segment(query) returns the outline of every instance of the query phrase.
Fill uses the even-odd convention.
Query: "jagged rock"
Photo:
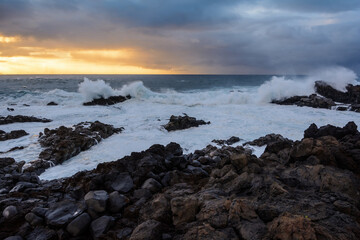
[[[47,223],[48,224],[52,226],[59,227],[66,225],[70,221],[78,216],[85,210],[85,206],[83,204],[79,203],[75,203],[71,201],[65,200],[64,201],[56,203],[46,212],[45,216]]]
[[[306,106],[316,108],[323,108],[330,109],[331,107],[337,105],[331,99],[323,97],[318,96],[315,94],[313,94],[309,96],[295,96],[281,100],[272,100],[272,104],[273,103],[281,105],[289,105]]]
[[[92,234],[95,239],[99,238],[101,235],[106,233],[112,225],[114,221],[114,218],[110,216],[102,216],[91,222],[91,230]]]
[[[269,144],[273,142],[280,142],[278,141],[284,142],[289,141],[287,142],[292,142],[292,141],[288,139],[283,137],[282,135],[278,134],[266,134],[268,135],[259,138],[252,141],[247,142],[242,145],[248,145],[246,144],[257,146],[263,146]]]
[[[347,92],[343,92],[336,89],[331,86],[325,82],[323,81],[316,81],[315,84],[315,89],[317,93],[321,94],[321,95],[331,99],[334,101],[344,103],[353,103],[355,104],[360,103],[360,85],[354,86],[350,84],[346,87]]]
[[[336,139],[340,139],[347,135],[354,135],[358,133],[357,129],[357,125],[352,121],[348,123],[342,128],[338,127],[329,124],[325,126],[323,126],[319,128],[314,123],[310,125],[310,127],[304,131],[304,138],[317,138],[325,136],[332,136],[336,138]]]
[[[119,192],[125,193],[129,192],[134,186],[133,180],[132,179],[128,172],[123,172],[118,175],[115,180],[111,185],[112,189],[116,191],[121,191]]]
[[[0,125],[8,124],[12,123],[21,122],[41,122],[45,123],[47,122],[51,122],[52,120],[44,118],[38,118],[30,116],[26,116],[18,115],[14,116],[8,115],[9,116],[5,117],[0,116]]]
[[[120,211],[125,205],[129,203],[129,199],[125,196],[121,194],[120,194],[116,191],[115,191],[110,194],[109,195],[109,209],[110,211],[115,213]]]
[[[99,213],[104,212],[106,209],[107,200],[109,199],[109,196],[107,192],[103,190],[99,190],[97,191],[91,191],[86,194],[84,198],[85,201],[89,209],[91,209]]]
[[[104,138],[107,138],[116,133],[122,132],[123,128],[115,128],[111,125],[104,124],[100,122],[96,121],[92,123],[86,122],[75,125],[74,128],[67,128],[63,126],[56,129],[50,130],[46,128],[44,130],[44,134],[40,136],[39,141],[40,145],[45,148],[39,155],[39,160],[32,161],[25,171],[35,171],[38,173],[42,173],[47,168],[51,166],[60,164],[69,159],[88,149],[99,142]]]
[[[15,130],[8,133],[5,132],[0,130],[0,141],[4,141],[12,139],[16,139],[27,135],[29,134],[23,130]]]
[[[235,143],[240,141],[241,139],[238,137],[233,136],[228,139],[226,140],[215,140],[215,139],[211,141],[219,145],[231,145]]]
[[[198,201],[196,198],[192,197],[176,197],[170,200],[171,208],[171,209],[173,216],[173,224],[176,225],[193,221],[196,219],[196,215],[198,211],[199,206],[198,205]]]
[[[150,178],[146,180],[142,186],[143,189],[146,189],[152,192],[153,193],[155,193],[161,190],[162,187],[161,183],[160,183],[154,179],[152,178]]]
[[[162,234],[161,232],[162,228],[162,224],[159,222],[155,220],[149,220],[147,221],[146,221],[136,227],[131,235],[130,240],[156,240],[161,238]]]
[[[84,232],[88,227],[91,221],[90,215],[86,213],[82,213],[81,215],[77,217],[68,224],[66,230],[73,236],[77,236]]]
[[[313,225],[311,221],[303,216],[297,215],[292,215],[286,214],[275,219],[270,223],[268,235],[267,237],[270,239],[277,239],[281,240],[290,239],[297,239],[308,240],[317,239],[315,230]]]
[[[212,227],[208,224],[206,224],[199,226],[195,226],[189,229],[184,236],[178,237],[180,238],[175,238],[175,240],[181,240],[179,239],[188,240],[196,239],[201,240],[207,240],[211,239],[218,240],[222,239],[237,240],[239,239],[235,231],[231,228],[220,229],[216,229]]]
[[[127,96],[112,96],[108,98],[103,98],[103,97],[95,99],[91,100],[93,101],[83,103],[84,106],[103,105],[105,106],[108,105],[113,105],[118,103],[123,102],[129,99],[131,99],[131,96],[129,95]]]
[[[169,122],[163,127],[168,131],[170,131],[181,130],[193,127],[197,127],[201,125],[211,124],[209,123],[211,122],[206,122],[202,120],[196,120],[196,118],[187,116],[188,115],[182,116],[176,116],[172,115],[169,120]]]

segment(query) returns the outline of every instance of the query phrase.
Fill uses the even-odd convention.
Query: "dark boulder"
[[[360,85],[354,86],[349,84],[346,88],[347,92],[343,92],[336,89],[331,86],[325,82],[323,81],[316,81],[315,84],[315,88],[316,92],[323,96],[331,99],[334,101],[344,103],[353,103],[355,104],[360,103]]]
[[[42,122],[44,123],[49,122],[53,121],[45,118],[39,118],[31,116],[26,116],[18,115],[14,116],[8,115],[9,116],[5,117],[0,116],[0,125],[8,124],[12,123],[21,122]]]
[[[215,140],[215,139],[211,141],[219,145],[233,145],[235,143],[239,142],[241,139],[238,137],[233,136],[228,139],[226,140]]]
[[[47,106],[55,106],[59,105],[55,102],[52,101],[48,103]]]
[[[168,131],[172,131],[181,130],[193,127],[197,127],[201,125],[211,124],[209,123],[211,122],[206,122],[202,120],[197,120],[196,118],[187,116],[188,115],[180,116],[176,116],[172,115],[169,120],[169,121],[166,125],[162,126]]]
[[[129,99],[131,99],[131,96],[129,95],[127,96],[112,96],[108,98],[103,98],[103,97],[95,99],[91,100],[93,101],[83,103],[84,106],[103,105],[105,106],[108,105],[113,105],[118,103],[123,102]]]
[[[0,130],[0,141],[4,141],[12,139],[16,139],[27,135],[29,134],[23,130],[14,130],[8,133],[5,132]]]
[[[310,125],[310,127],[304,131],[304,138],[317,138],[325,136],[332,136],[336,138],[336,139],[340,139],[347,135],[354,135],[359,133],[357,129],[357,125],[353,122],[348,122],[343,128],[334,126],[329,124],[325,126],[323,126],[319,128],[314,123]]]
[[[80,203],[73,202],[68,200],[64,200],[64,201],[56,203],[46,212],[45,217],[48,225],[54,226],[56,227],[60,227],[65,225],[78,216],[82,213],[83,213],[85,209],[85,205]]]
[[[315,108],[321,108],[330,109],[331,107],[337,105],[331,99],[323,97],[318,96],[315,94],[313,94],[309,96],[295,96],[281,100],[274,100],[271,102],[276,104],[283,105],[290,105],[305,106]]]

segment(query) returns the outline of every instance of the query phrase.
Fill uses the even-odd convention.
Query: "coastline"
[[[134,153],[117,161],[99,164],[95,170],[80,172],[71,177],[49,181],[40,181],[36,174],[27,172],[21,173],[18,163],[8,160],[6,165],[2,160],[2,176],[7,182],[8,191],[1,190],[0,203],[3,214],[0,221],[1,238],[17,235],[25,239],[40,237],[46,239],[152,239],[287,239],[296,235],[305,239],[325,238],[330,239],[334,236],[338,239],[358,239],[360,235],[359,188],[359,160],[358,145],[360,134],[352,122],[342,128],[330,127],[316,128],[312,127],[306,130],[307,138],[294,142],[285,138],[265,138],[264,142],[267,146],[263,155],[259,158],[243,147],[224,146],[220,147],[209,146],[192,154],[184,154],[180,146],[173,142],[166,146],[154,145],[145,151]]]

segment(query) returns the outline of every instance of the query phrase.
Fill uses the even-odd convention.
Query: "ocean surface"
[[[356,83],[357,76],[349,70],[341,68],[305,76],[239,75],[66,75],[0,75],[0,116],[15,115],[26,115],[53,119],[51,123],[19,123],[0,125],[0,129],[6,131],[23,129],[30,134],[22,138],[0,142],[0,153],[17,146],[24,146],[24,149],[2,154],[0,157],[13,157],[17,161],[35,161],[42,150],[37,140],[40,133],[46,128],[54,129],[62,125],[69,126],[85,121],[99,121],[126,129],[122,133],[114,135],[58,166],[52,167],[40,176],[41,179],[51,179],[70,176],[79,171],[93,169],[98,163],[116,160],[135,151],[145,150],[153,144],[167,144],[171,142],[178,142],[187,153],[206,147],[214,139],[226,139],[235,135],[243,139],[238,144],[272,133],[278,133],[290,139],[297,140],[303,138],[303,131],[313,122],[319,126],[330,124],[343,127],[348,121],[353,121],[360,126],[360,117],[359,113],[291,106],[281,106],[268,103],[273,99],[279,99],[295,95],[308,95],[314,92],[313,85],[315,80],[323,80],[341,90],[349,83]],[[182,115],[183,113],[212,123],[211,124],[174,132],[168,132],[161,126],[167,123],[171,115]],[[101,96],[124,95],[132,95],[132,100],[110,106],[83,106],[82,103]],[[255,154],[260,155],[264,148],[255,148]],[[59,106],[46,106],[51,101],[58,102]],[[11,112],[6,108],[14,108]]]

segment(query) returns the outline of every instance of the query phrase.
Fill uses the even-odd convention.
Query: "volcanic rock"
[[[23,130],[15,130],[8,133],[4,132],[5,131],[0,130],[0,141],[10,140],[11,139],[15,139],[28,135],[28,133]]]
[[[8,115],[9,116],[5,117],[0,116],[0,125],[8,124],[12,123],[21,122],[41,122],[45,123],[47,122],[51,122],[52,120],[44,118],[38,118],[31,116],[26,116],[18,115],[14,116]]]
[[[273,103],[281,105],[289,105],[306,106],[316,108],[323,108],[330,109],[331,107],[337,105],[329,98],[322,97],[315,95],[317,94],[313,94],[309,96],[295,96],[283,99],[284,100],[272,100],[272,104]]]
[[[91,100],[93,101],[83,103],[84,106],[103,105],[105,106],[108,105],[113,105],[118,103],[123,102],[129,99],[131,99],[131,96],[129,95],[127,96],[112,96],[108,98],[103,98],[103,97],[96,99]]]
[[[123,128],[115,128],[111,125],[104,124],[97,121],[95,122],[87,122],[78,124],[71,128],[67,128],[63,126],[56,129],[50,130],[46,128],[44,130],[44,134],[40,134],[39,141],[41,146],[45,148],[39,155],[39,160],[32,161],[28,167],[27,165],[26,171],[36,171],[38,174],[43,172],[47,168],[60,164],[74,156],[78,155],[81,151],[85,151],[102,140],[103,138],[107,138],[116,133],[122,132]]]
[[[197,120],[196,118],[187,116],[188,115],[182,116],[177,116],[171,115],[169,122],[163,127],[168,131],[172,131],[181,130],[193,127],[197,127],[201,125],[211,124],[209,123],[211,122],[206,122],[202,120]]]

